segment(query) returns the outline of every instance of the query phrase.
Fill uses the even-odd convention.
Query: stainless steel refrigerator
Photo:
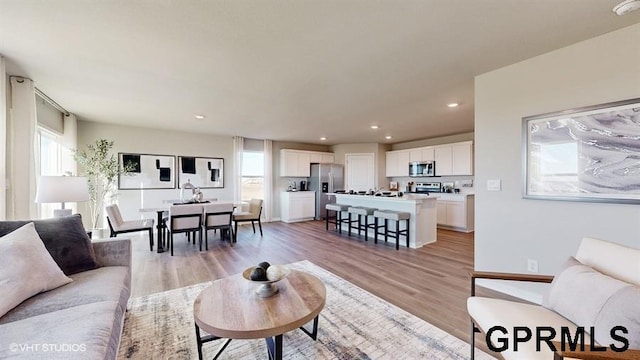
[[[327,195],[328,193],[332,193],[337,190],[344,190],[344,170],[342,165],[338,164],[311,164],[311,175],[308,182],[310,191],[315,191],[316,195],[316,206],[315,219],[319,220],[324,219],[326,214],[325,209],[326,203],[335,202],[335,198]]]

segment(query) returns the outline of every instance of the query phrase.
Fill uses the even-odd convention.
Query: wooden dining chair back
[[[234,230],[237,237],[237,228],[238,222],[251,222],[253,229],[255,234],[255,222],[257,221],[259,226],[261,237],[263,234],[261,223],[261,216],[263,200],[261,199],[251,199],[249,203],[249,212],[238,212],[234,213],[233,217],[234,223]]]
[[[121,213],[117,204],[113,204],[105,207],[105,211],[107,215],[107,219],[110,230],[110,237],[116,237],[118,234],[125,233],[143,231],[148,231],[149,242],[150,250],[153,251],[154,241],[153,233],[154,219],[149,219],[131,220],[127,221],[123,220]]]
[[[170,207],[167,227],[170,234],[169,237],[171,254],[173,257],[174,249],[174,234],[181,233],[193,234],[198,233],[200,244],[202,243],[202,230],[201,232],[203,221],[203,205],[199,204],[187,204],[183,205],[174,205]],[[195,235],[194,237],[194,244],[195,242]]]
[[[226,233],[228,235],[231,246],[233,246],[235,239],[232,227],[232,220],[234,207],[232,203],[211,203],[204,206],[204,223],[203,228],[205,235],[205,249],[208,250],[208,230],[214,229],[217,230],[221,230],[221,238],[224,239]]]

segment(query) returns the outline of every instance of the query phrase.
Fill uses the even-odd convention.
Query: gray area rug
[[[283,336],[283,359],[468,359],[470,350],[468,344],[413,315],[387,302],[308,261],[302,261],[287,265],[292,268],[313,274],[324,282],[327,292],[326,304],[319,318],[318,340],[314,341],[299,329]],[[198,359],[193,318],[193,301],[200,292],[211,283],[207,282],[129,300],[119,352],[119,359]],[[264,339],[253,340],[232,340],[220,359],[269,359]],[[224,339],[203,344],[204,359],[211,359]],[[494,359],[477,349],[476,359]]]

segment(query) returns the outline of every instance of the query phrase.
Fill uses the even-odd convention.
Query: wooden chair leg
[[[261,225],[261,221],[262,220],[258,219],[258,223],[260,231],[261,236],[263,236],[263,233]]]
[[[205,228],[203,228],[203,229],[205,236],[205,250],[208,251],[208,230]]]
[[[173,234],[174,236],[173,231],[172,233],[171,231],[169,236],[170,238],[169,242],[170,240],[170,248],[171,256],[175,255],[174,254],[173,239]]]
[[[388,240],[388,219],[385,219],[384,222],[384,228],[385,240],[385,244]]]
[[[234,231],[236,235],[237,238],[237,229],[238,223],[236,220],[234,223]]]

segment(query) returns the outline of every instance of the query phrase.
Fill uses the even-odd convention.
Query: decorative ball
[[[286,275],[286,271],[287,272],[285,267],[281,265],[272,265],[267,269],[266,274],[268,280],[271,281],[275,281],[279,280]]]
[[[268,262],[264,261],[260,263],[259,262],[258,267],[264,268],[262,269],[267,270],[270,266],[270,264]]]
[[[265,269],[261,267],[257,267],[252,270],[252,271],[250,275],[251,280],[256,281],[266,281],[267,279],[267,274]]]

